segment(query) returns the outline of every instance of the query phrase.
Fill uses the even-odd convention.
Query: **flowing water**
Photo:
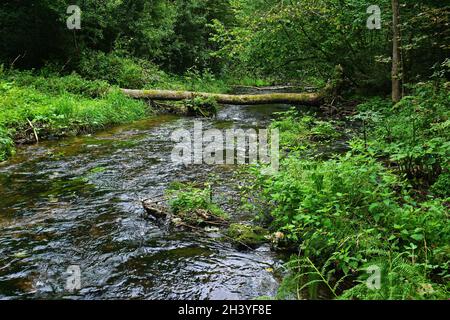
[[[188,166],[176,165],[169,159],[174,144],[169,137],[176,128],[193,128],[193,119],[165,115],[104,131],[96,134],[40,143],[36,145],[21,147],[12,159],[0,165],[0,299],[36,298],[129,299],[250,299],[262,296],[274,296],[279,285],[279,278],[271,271],[280,265],[280,259],[265,246],[253,251],[240,251],[230,244],[216,239],[216,234],[202,235],[165,229],[146,217],[140,200],[160,196],[172,181],[203,181],[209,177],[216,179],[212,189],[220,194],[232,193],[235,183],[233,176],[234,167],[196,165]],[[202,119],[204,128],[266,127],[273,111],[285,110],[289,106],[227,106],[220,111],[216,119]],[[67,268],[72,265],[79,266],[81,271],[81,290],[73,293],[64,290],[68,277]],[[231,205],[227,207],[234,219],[241,219],[238,207]]]

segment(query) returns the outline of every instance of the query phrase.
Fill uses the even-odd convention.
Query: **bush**
[[[194,68],[189,70],[182,76],[168,74],[161,70],[155,65],[148,61],[136,58],[125,57],[114,53],[106,53],[94,51],[85,51],[79,63],[78,72],[84,77],[91,80],[100,79],[109,83],[123,88],[140,89],[144,88],[149,89],[155,88],[173,90],[183,90],[213,92],[217,93],[224,92],[229,90],[229,85],[225,81],[216,79],[214,75],[207,69],[201,72]]]
[[[362,222],[375,225],[381,221],[384,213],[396,208],[394,189],[401,185],[401,181],[374,160],[363,156],[356,157],[349,154],[334,160],[324,161],[301,160],[293,156],[282,161],[280,173],[262,182],[264,187],[263,194],[267,202],[273,206],[271,213],[274,219],[272,226],[284,233],[286,238],[296,243],[302,243],[309,239],[308,251],[320,258],[322,251],[332,252],[336,246],[354,246],[350,243],[346,244],[342,243],[348,234],[361,234],[360,245],[364,244],[365,239],[372,239],[366,227],[362,227]],[[355,263],[349,264],[342,260],[341,267],[346,270],[357,267]],[[352,247],[354,254],[357,247]]]
[[[377,98],[359,106],[357,115],[352,118],[361,124],[359,132],[350,142],[351,151],[344,155],[325,160],[312,159],[293,151],[309,149],[316,151],[319,146],[316,142],[335,138],[335,124],[319,121],[309,116],[300,117],[294,109],[285,114],[271,125],[281,131],[281,144],[289,153],[280,163],[280,171],[273,176],[256,175],[256,183],[251,192],[264,203],[263,208],[270,215],[264,219],[281,240],[278,244],[290,248],[297,248],[298,253],[286,265],[289,272],[280,289],[280,297],[293,297],[304,298],[305,293],[316,299],[319,286],[333,298],[378,299],[439,299],[448,296],[449,263],[450,251],[450,226],[448,222],[449,158],[449,113],[450,97],[444,86],[436,87],[431,83],[421,83],[414,87],[412,93],[395,106],[389,101]],[[367,278],[366,266],[379,266],[383,275],[382,290],[369,291],[365,282]],[[427,192],[430,185],[434,195]]]
[[[139,89],[148,86],[152,86],[160,82],[167,76],[154,65],[147,61],[135,58],[131,58],[120,56],[114,53],[106,54],[102,52],[90,51],[86,51],[81,58],[78,69],[82,76],[92,80],[99,79],[106,81],[111,84],[124,88]]]
[[[278,118],[272,122],[271,127],[279,129],[280,135],[280,144],[284,149],[291,150],[303,150],[308,148],[315,142],[326,142],[340,137],[341,133],[336,128],[336,124],[330,121],[322,121],[311,115],[300,115],[296,108],[292,108],[288,111],[275,113]]]
[[[435,184],[431,187],[431,191],[435,194],[442,197],[446,198],[450,197],[450,174],[448,171],[440,175]]]
[[[391,166],[395,167],[418,185],[423,185],[427,183],[433,183],[448,164],[448,160],[450,156],[450,126],[449,115],[450,97],[447,90],[443,87],[435,88],[432,83],[421,83],[412,88],[413,95],[405,97],[396,105],[392,106],[389,102],[378,99],[372,100],[358,107],[360,112],[356,118],[363,121],[364,137],[355,139],[352,144],[354,148],[363,152],[367,151],[378,158],[388,159]]]
[[[285,280],[296,284],[294,286],[285,284],[282,288],[303,288],[318,282],[324,284],[337,297],[340,293],[340,279],[347,277],[354,278],[365,264],[376,261],[380,251],[404,255],[408,258],[407,265],[412,270],[418,270],[417,264],[427,270],[427,282],[438,288],[434,277],[438,275],[443,279],[448,276],[448,259],[450,251],[450,226],[448,222],[448,212],[445,202],[437,199],[419,203],[410,197],[408,184],[371,157],[349,153],[344,156],[325,161],[302,160],[295,156],[289,156],[281,162],[280,172],[273,177],[260,176],[258,182],[260,193],[269,207],[273,221],[271,225],[272,230],[282,234],[284,240],[300,248],[300,256],[295,256],[288,267],[293,275]],[[412,282],[410,290],[420,288],[419,278],[407,273],[403,276]],[[409,297],[418,297],[409,291]]]

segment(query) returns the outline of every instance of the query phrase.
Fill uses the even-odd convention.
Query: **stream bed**
[[[181,128],[192,128],[195,119],[161,115],[149,119],[103,131],[95,134],[45,142],[18,148],[17,153],[12,159],[0,165],[0,299],[252,299],[263,296],[274,296],[279,286],[279,277],[272,272],[283,263],[277,255],[264,246],[254,251],[239,251],[229,243],[218,241],[215,235],[200,235],[189,232],[176,232],[165,229],[146,217],[141,200],[161,196],[172,181],[203,181],[209,177],[216,179],[213,189],[225,194],[235,187],[232,177],[236,167],[197,165],[185,166],[174,164],[170,157],[174,144],[170,138],[172,131]],[[215,119],[201,119],[204,128],[230,128],[267,127],[273,112],[287,110],[289,105],[266,106],[224,106]],[[79,266],[81,273],[81,289],[74,293],[65,290],[69,266]],[[238,207],[229,207],[234,219],[240,215]]]

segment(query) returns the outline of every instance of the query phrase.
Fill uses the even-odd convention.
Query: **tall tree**
[[[402,96],[401,83],[401,60],[400,41],[399,16],[399,0],[392,0],[393,22],[393,43],[392,66],[392,99],[394,103],[399,102]]]

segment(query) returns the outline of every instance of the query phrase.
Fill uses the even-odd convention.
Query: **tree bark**
[[[392,0],[393,22],[393,43],[392,66],[392,99],[394,103],[399,102],[402,97],[401,82],[401,59],[400,42],[399,17],[399,0]]]
[[[122,89],[123,93],[133,98],[144,98],[154,100],[163,100],[176,101],[190,99],[197,97],[208,98],[214,98],[218,103],[223,104],[249,105],[270,104],[295,104],[317,106],[323,101],[323,95],[318,93],[278,93],[254,95],[238,95],[220,94],[199,92],[181,91],[157,90],[140,90]]]

